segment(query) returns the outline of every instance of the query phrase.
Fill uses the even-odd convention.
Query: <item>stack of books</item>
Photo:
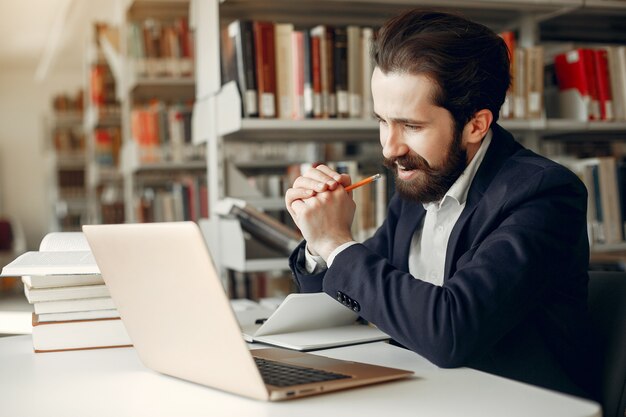
[[[34,351],[39,352],[131,346],[130,340],[102,278],[84,235],[80,232],[48,233],[41,242],[39,250],[25,253],[3,268],[1,276],[21,276],[27,301],[34,306],[32,335]]]

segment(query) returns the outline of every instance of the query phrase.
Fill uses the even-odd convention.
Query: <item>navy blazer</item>
[[[290,265],[301,292],[325,292],[334,297],[344,298],[365,319],[376,325],[400,344],[418,353],[440,367],[466,366],[569,393],[588,397],[595,362],[591,360],[586,309],[589,249],[586,225],[587,194],[584,185],[571,171],[522,147],[506,130],[494,124],[492,142],[469,189],[466,205],[452,231],[447,248],[443,286],[437,286],[416,278],[407,271],[411,238],[424,219],[425,211],[421,204],[403,200],[395,194],[390,201],[386,220],[370,240],[347,248],[338,255],[330,268],[318,274],[308,275],[304,268],[304,241],[290,258]]]

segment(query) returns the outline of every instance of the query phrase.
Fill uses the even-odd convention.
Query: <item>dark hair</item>
[[[384,73],[393,72],[425,75],[435,82],[437,89],[432,98],[434,104],[448,110],[452,115],[457,129],[462,129],[480,109],[487,109],[491,111],[496,122],[511,81],[508,49],[502,38],[485,26],[455,15],[446,13],[413,9],[387,21],[380,30],[377,38],[373,45],[372,53],[376,66]]]

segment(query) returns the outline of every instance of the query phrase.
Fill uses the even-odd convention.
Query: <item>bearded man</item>
[[[306,239],[289,259],[301,292],[326,292],[390,335],[395,343],[412,350],[441,367],[468,367],[584,397],[593,398],[594,366],[586,312],[589,249],[586,225],[587,194],[584,186],[571,171],[524,148],[496,122],[510,82],[509,55],[504,41],[487,27],[451,14],[412,10],[388,21],[381,29],[372,50],[375,66],[371,82],[375,114],[380,124],[380,141],[385,164],[395,176],[396,192],[390,201],[386,220],[372,238],[361,244],[354,241],[350,231],[355,209],[351,194],[343,189],[352,181],[322,165],[301,175],[284,195],[287,209]]]

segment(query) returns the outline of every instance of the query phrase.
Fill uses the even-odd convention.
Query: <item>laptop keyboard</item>
[[[255,357],[255,362],[261,373],[263,379],[266,384],[281,387],[342,379],[351,378],[350,376],[321,370],[296,366],[267,360]]]

